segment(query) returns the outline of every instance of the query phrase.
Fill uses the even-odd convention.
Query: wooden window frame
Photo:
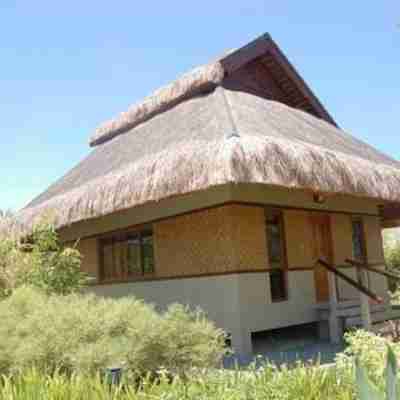
[[[270,283],[270,294],[272,303],[277,303],[284,302],[289,300],[288,270],[287,251],[286,230],[285,232],[284,214],[283,210],[273,208],[269,208],[265,210],[265,225],[266,237],[267,243],[266,244],[268,252],[268,267]],[[271,273],[273,269],[270,264],[270,255],[268,232],[268,218],[272,216],[277,217],[279,222],[280,238],[281,257],[282,257],[280,270],[282,274],[284,294],[283,296],[274,299],[272,295],[272,290]]]
[[[145,227],[141,229],[120,231],[107,235],[103,235],[98,238],[99,267],[99,283],[105,283],[139,281],[147,280],[153,278],[154,278],[156,268],[155,264],[154,243],[154,235],[152,227]],[[123,274],[117,272],[117,266],[116,257],[121,257],[121,253],[116,254],[116,243],[127,243],[135,237],[139,238],[139,252],[140,272],[128,274],[128,270],[127,259],[126,261]],[[150,236],[152,238],[153,260],[153,269],[148,272],[145,271],[144,254],[144,245],[143,238]],[[111,268],[112,272],[112,276],[106,273],[104,249],[105,245],[111,243],[112,247],[112,264]],[[128,249],[125,257],[128,259]]]

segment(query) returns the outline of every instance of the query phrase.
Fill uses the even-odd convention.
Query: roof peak
[[[171,83],[159,89],[143,100],[133,105],[125,112],[99,126],[91,137],[89,142],[91,146],[96,146],[110,140],[116,136],[123,133],[152,118],[156,115],[166,111],[179,103],[222,84],[224,79],[245,65],[269,52],[275,57],[282,66],[284,71],[303,93],[304,97],[316,111],[316,114],[335,125],[335,122],[292,66],[267,32],[247,44],[235,50],[225,53],[215,61],[193,69]]]

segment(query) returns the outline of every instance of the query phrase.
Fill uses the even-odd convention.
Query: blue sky
[[[196,65],[204,63],[226,50],[242,45],[265,32],[270,33],[340,125],[347,130],[396,158],[400,159],[399,117],[400,113],[400,2],[387,0],[368,2],[359,0],[326,2],[318,1],[196,1],[109,1],[95,0],[58,2],[47,0],[23,1],[0,0],[0,150],[0,209],[18,209],[66,172],[89,152],[87,141],[90,134],[98,124],[124,110],[132,103]]]

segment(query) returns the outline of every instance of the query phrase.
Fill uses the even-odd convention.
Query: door
[[[332,251],[331,223],[329,215],[321,214],[313,214],[311,216],[311,220],[313,235],[313,253],[315,261],[322,259],[331,264],[333,260]],[[325,302],[329,301],[329,292],[328,271],[320,265],[314,265],[314,277],[317,302]]]

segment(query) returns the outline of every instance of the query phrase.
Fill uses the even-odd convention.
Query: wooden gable
[[[264,35],[247,45],[235,51],[224,57],[221,61],[226,74],[223,85],[232,90],[238,90],[248,92],[264,98],[281,102],[291,107],[303,110],[336,126],[337,124],[310,89],[283,53],[269,35]]]

